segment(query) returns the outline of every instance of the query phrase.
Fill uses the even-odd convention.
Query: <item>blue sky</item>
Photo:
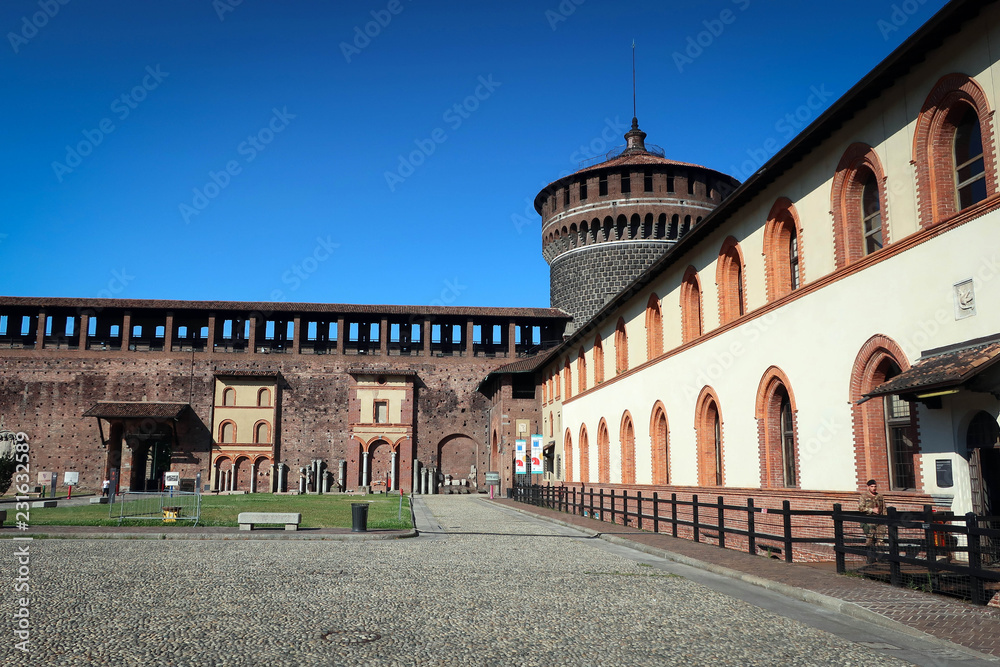
[[[3,295],[483,306],[548,306],[548,268],[540,254],[539,220],[530,203],[548,182],[579,168],[579,162],[622,144],[632,114],[631,43],[636,40],[639,125],[669,158],[702,164],[742,179],[861,78],[944,4],[941,0],[846,0],[834,3],[746,0],[612,2],[608,0],[295,2],[219,0],[149,1],[5,0],[0,7],[0,87],[3,97],[0,251]]]

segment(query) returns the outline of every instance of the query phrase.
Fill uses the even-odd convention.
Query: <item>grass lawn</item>
[[[301,528],[349,528],[353,525],[351,503],[364,502],[369,504],[367,529],[407,529],[412,527],[408,496],[402,496],[402,518],[398,520],[400,504],[400,495],[383,495],[351,496],[335,494],[313,495],[275,495],[271,494],[217,495],[202,495],[200,526],[238,526],[237,517],[240,512],[249,511],[302,513]],[[112,515],[109,519],[109,505],[88,505],[65,507],[31,509],[29,525],[80,525],[117,526],[120,505],[116,503],[112,508]],[[124,520],[121,525],[140,525],[170,527],[183,527],[192,525],[192,521],[181,521],[171,524],[159,520]],[[8,507],[8,520],[13,521],[13,505]]]

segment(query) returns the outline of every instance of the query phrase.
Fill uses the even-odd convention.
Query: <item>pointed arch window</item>
[[[646,330],[647,352],[647,360],[654,359],[663,353],[663,333],[662,316],[659,297],[654,293],[649,298],[646,309]]]
[[[587,390],[586,371],[586,362],[584,349],[580,348],[577,359],[578,392],[578,393],[582,393]]]
[[[658,401],[653,410],[650,427],[652,451],[652,480],[653,484],[665,485],[670,483],[669,476],[668,424],[665,410],[662,404]]]
[[[957,195],[960,209],[964,209],[982,200],[987,197],[982,135],[978,116],[970,106],[965,111],[955,129],[954,146],[954,155]]]
[[[802,283],[803,267],[800,233],[797,212],[789,199],[782,197],[777,200],[772,207],[764,231],[765,280],[768,302],[777,299],[800,287]]]
[[[862,193],[862,219],[864,239],[864,251],[866,255],[879,250],[883,247],[881,209],[878,184],[875,175],[869,171],[865,178]]]
[[[630,414],[626,411],[623,416],[620,431],[621,450],[622,484],[634,484],[636,480],[635,469],[635,440],[633,423]]]
[[[712,390],[706,386],[699,399],[696,417],[696,431],[698,446],[698,464],[699,486],[723,486],[724,482],[723,457],[723,440],[721,415],[717,398]]]
[[[589,443],[587,430],[585,425],[581,425],[579,440],[580,460],[579,481],[583,483],[589,483]]]
[[[745,314],[744,276],[743,269],[743,261],[738,242],[732,237],[728,237],[724,242],[719,256],[717,268],[717,283],[719,291],[720,323],[724,324]]]
[[[681,299],[682,341],[687,342],[702,336],[702,323],[701,292],[697,274],[695,267],[689,267],[684,276],[681,286]]]
[[[564,435],[563,458],[565,462],[564,467],[564,481],[569,482],[573,481],[573,451],[572,436],[570,430],[567,428]]]
[[[595,385],[598,385],[604,382],[604,359],[602,342],[599,334],[595,339],[594,346],[594,369]]]
[[[602,419],[599,425],[598,432],[598,477],[599,483],[610,483],[610,441],[609,434],[606,422]]]
[[[620,317],[616,326],[615,339],[616,374],[621,374],[628,370],[628,339],[624,319]]]
[[[566,401],[572,397],[572,374],[570,360],[568,357],[565,361],[563,374],[564,376],[564,394]]]

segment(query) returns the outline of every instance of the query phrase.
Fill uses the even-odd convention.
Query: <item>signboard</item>
[[[64,474],[64,480],[63,484],[66,486],[74,486],[78,485],[79,477],[79,472],[71,471],[65,471]]]
[[[178,488],[180,485],[180,472],[164,472],[164,485],[169,488]]]
[[[941,488],[949,488],[953,486],[954,482],[953,478],[952,463],[952,459],[939,459],[935,460],[936,479],[937,486]]]
[[[542,460],[542,444],[543,436],[540,434],[533,434],[531,437],[531,474],[542,474],[544,471]]]
[[[515,474],[527,474],[526,459],[526,451],[527,441],[523,439],[515,439]]]
[[[485,474],[485,484],[489,486],[500,486],[500,473],[497,471],[486,471]]]
[[[39,472],[37,476],[37,484],[41,486],[46,487],[52,483],[54,475],[52,472]]]

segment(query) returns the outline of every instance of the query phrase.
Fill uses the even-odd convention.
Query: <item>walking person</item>
[[[884,516],[886,511],[884,497],[878,492],[876,480],[871,479],[866,482],[867,489],[861,493],[859,500],[859,512],[869,515]],[[861,523],[861,527],[866,537],[866,548],[868,552],[867,560],[869,564],[876,562],[876,551],[880,541],[887,532],[887,527],[880,524]]]

